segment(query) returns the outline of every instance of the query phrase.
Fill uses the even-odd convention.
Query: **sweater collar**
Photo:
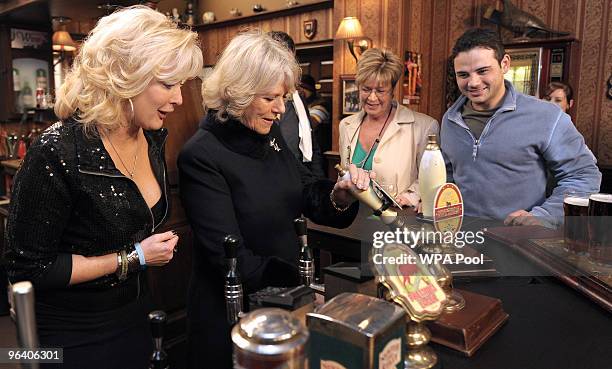
[[[262,135],[250,129],[237,120],[231,118],[225,122],[220,121],[216,116],[217,112],[210,110],[200,124],[200,128],[209,131],[225,146],[229,149],[240,154],[260,159],[266,157],[275,143],[278,148],[280,131],[277,124],[273,124],[270,133]]]
[[[497,109],[493,116],[506,111],[512,111],[516,109],[517,92],[510,81],[504,80],[504,83],[506,90],[501,106]],[[447,114],[449,120],[459,124],[462,122],[461,114],[462,108],[465,104],[468,98],[462,95],[457,100],[449,109]]]

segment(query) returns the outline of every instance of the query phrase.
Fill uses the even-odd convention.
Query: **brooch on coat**
[[[276,138],[272,138],[269,143],[270,147],[272,147],[276,152],[280,152],[282,150],[276,142]]]

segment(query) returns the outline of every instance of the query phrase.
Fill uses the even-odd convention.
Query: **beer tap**
[[[21,348],[35,350],[39,348],[39,343],[37,333],[34,305],[34,290],[30,281],[24,281],[13,284],[12,289],[13,305],[17,328],[18,338],[18,342]],[[39,369],[38,362],[21,363],[23,369]]]
[[[308,244],[307,237],[307,220],[303,216],[294,220],[294,225],[296,233],[298,237],[300,249],[299,258],[299,263],[298,267],[299,273],[300,283],[308,287],[314,282],[314,260],[312,250]]]
[[[240,277],[237,266],[238,239],[232,235],[227,235],[223,241],[227,270],[225,278],[225,283],[224,294],[226,303],[227,319],[231,325],[235,324],[239,319],[243,311],[243,291]]]
[[[401,207],[393,201],[395,201],[392,196],[388,196],[384,191],[381,186],[377,184],[374,180],[370,180],[371,184],[366,190],[359,190],[355,188],[351,188],[350,191],[357,199],[368,206],[373,210],[375,215],[380,216],[383,223],[390,224],[394,222],[398,215],[396,211],[390,208],[394,203],[397,207]],[[341,178],[350,180],[350,175],[349,171],[344,169],[338,164],[335,164],[335,168]],[[377,187],[378,191],[383,194],[382,198],[374,191],[373,184]]]
[[[154,350],[150,358],[149,369],[169,369],[167,355],[162,347],[164,328],[167,320],[166,313],[160,310],[149,312],[148,318],[150,323],[154,344]]]

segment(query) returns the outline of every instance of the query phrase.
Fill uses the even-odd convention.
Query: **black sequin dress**
[[[146,316],[150,309],[150,297],[145,273],[140,272],[129,275],[126,281],[121,281],[113,274],[80,284],[69,286],[72,269],[72,254],[87,256],[99,256],[131,248],[134,243],[148,237],[167,218],[168,208],[166,177],[163,146],[167,135],[166,129],[144,132],[149,148],[149,160],[162,190],[161,200],[150,210],[134,182],[119,172],[98,136],[86,136],[80,124],[72,120],[50,126],[31,146],[15,178],[7,227],[6,251],[7,271],[11,282],[29,280],[35,285],[36,315],[41,346],[64,348],[64,362],[60,368],[146,368],[152,348],[151,334]]]

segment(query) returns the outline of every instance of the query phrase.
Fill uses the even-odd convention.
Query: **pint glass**
[[[589,247],[588,251],[590,260],[595,264],[612,267],[612,194],[604,194],[600,193],[590,195],[589,200],[588,213]]]
[[[588,224],[587,220],[589,200],[590,193],[570,191],[564,195],[564,201],[563,205],[564,211],[564,241],[568,252],[579,254],[585,254],[588,249]]]

